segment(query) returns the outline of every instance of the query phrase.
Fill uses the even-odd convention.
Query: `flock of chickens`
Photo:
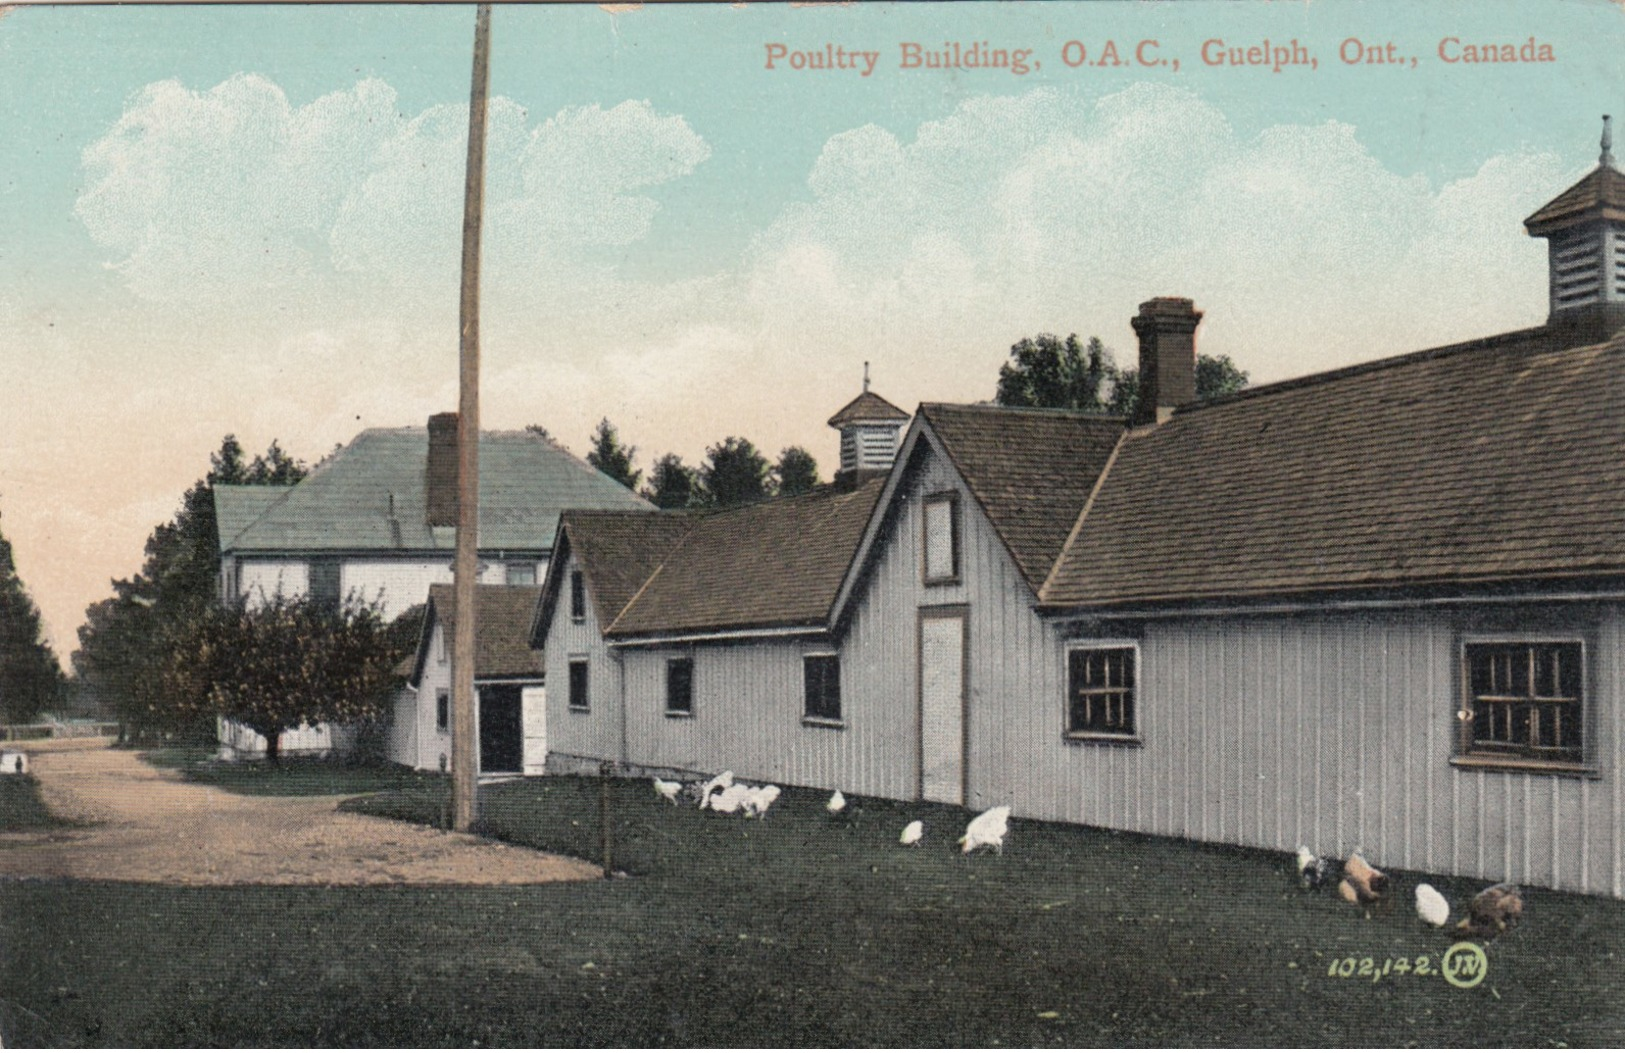
[[[685,792],[698,803],[699,808],[727,814],[742,812],[749,817],[761,819],[781,794],[781,789],[775,785],[751,786],[736,780],[730,769],[705,782],[689,784],[654,777],[652,781],[656,794],[676,806]],[[963,853],[967,854],[985,846],[1002,854],[1003,841],[1008,831],[1009,806],[997,806],[973,818],[958,842]],[[924,836],[924,823],[918,819],[905,824],[899,839],[900,845],[911,846],[920,843]],[[846,815],[848,801],[838,788],[824,806],[831,817]]]
[[[1466,915],[1455,926],[1468,935],[1480,938],[1493,938],[1517,923],[1524,907],[1521,890],[1516,885],[1501,883],[1485,888],[1471,899]],[[1368,907],[1382,902],[1390,893],[1389,877],[1368,863],[1357,849],[1346,861],[1337,889],[1341,898],[1353,904]],[[1442,927],[1450,921],[1451,906],[1444,896],[1430,884],[1420,882],[1414,891],[1417,916],[1431,926]],[[1301,882],[1305,888],[1318,889],[1328,882],[1331,862],[1317,856],[1307,846],[1298,849],[1297,864]]]

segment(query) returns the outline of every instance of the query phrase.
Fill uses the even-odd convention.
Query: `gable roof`
[[[1569,221],[1596,211],[1612,219],[1625,219],[1625,174],[1608,164],[1600,164],[1585,177],[1538,210],[1523,222],[1531,235],[1540,235],[1561,227]]]
[[[572,554],[584,574],[587,597],[601,627],[611,623],[695,522],[696,513],[678,511],[604,512],[571,510],[561,516],[558,543],[546,575],[532,635],[532,646],[541,647],[563,588],[563,573]]]
[[[1625,573],[1625,464],[1625,333],[1607,345],[1555,347],[1544,330],[1530,330],[1255,389],[1218,402],[1180,409],[1165,424],[1129,434],[1039,598],[1046,609],[1127,605]]]
[[[454,546],[455,529],[426,526],[426,468],[428,440],[426,428],[367,429],[232,535],[221,534],[222,552],[395,551],[451,550]],[[650,507],[640,497],[548,440],[526,431],[485,431],[480,436],[480,546],[481,550],[549,551],[560,512],[573,507],[634,509]]]
[[[1050,571],[1099,476],[1126,429],[1122,419],[1078,411],[927,403],[919,411],[1003,542],[1035,596]]]
[[[544,671],[543,655],[529,647],[529,630],[541,589],[534,585],[478,584],[475,595],[475,675],[476,680],[531,678],[540,680]],[[414,685],[420,683],[436,625],[443,625],[449,651],[456,624],[454,585],[434,584],[431,588],[411,680]]]
[[[909,420],[908,414],[880,396],[865,389],[863,393],[836,412],[827,422],[829,426],[838,428],[846,423],[855,421],[870,422],[905,421]]]
[[[231,547],[231,542],[274,504],[293,490],[293,485],[249,485],[215,484],[213,490],[219,548],[224,551]]]

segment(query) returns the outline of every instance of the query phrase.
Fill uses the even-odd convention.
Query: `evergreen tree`
[[[64,678],[55,654],[44,638],[38,610],[16,572],[11,543],[0,533],[0,719],[7,723],[23,723],[56,706],[63,696]]]
[[[798,446],[782,449],[779,461],[773,469],[774,487],[777,495],[783,497],[794,496],[812,491],[821,484],[816,461],[808,451]]]
[[[616,480],[629,489],[636,491],[642,472],[632,467],[636,453],[636,447],[622,446],[614,425],[606,418],[602,418],[592,438],[592,449],[587,456],[587,461],[601,472]]]
[[[769,496],[770,464],[749,440],[730,436],[720,444],[707,448],[707,462],[699,469],[704,504],[718,508],[731,508],[760,501]]]
[[[676,453],[668,453],[656,460],[651,471],[649,482],[643,492],[643,496],[658,507],[664,509],[687,509],[697,502],[699,487],[696,471],[683,463]]]

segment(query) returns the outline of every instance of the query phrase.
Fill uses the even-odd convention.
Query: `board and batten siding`
[[[555,605],[544,646],[545,670],[552,690],[546,691],[546,729],[549,771],[580,771],[586,763],[605,760],[627,763],[639,763],[623,755],[621,718],[622,694],[620,661],[603,638],[590,580],[586,582],[587,594],[585,617],[578,620],[570,617],[570,575],[581,568],[572,552],[562,570],[562,587],[556,590]],[[571,660],[587,660],[589,709],[585,712],[569,709],[569,667]]]

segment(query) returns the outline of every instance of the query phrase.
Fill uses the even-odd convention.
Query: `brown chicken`
[[[1388,887],[1388,876],[1369,865],[1357,851],[1349,857],[1345,864],[1343,881],[1339,884],[1339,894],[1347,901],[1362,905],[1369,905],[1381,899]]]
[[[1485,889],[1476,895],[1469,904],[1468,916],[1459,923],[1458,928],[1473,936],[1491,938],[1505,931],[1520,920],[1523,904],[1521,891],[1517,886],[1509,884],[1498,884]]]

